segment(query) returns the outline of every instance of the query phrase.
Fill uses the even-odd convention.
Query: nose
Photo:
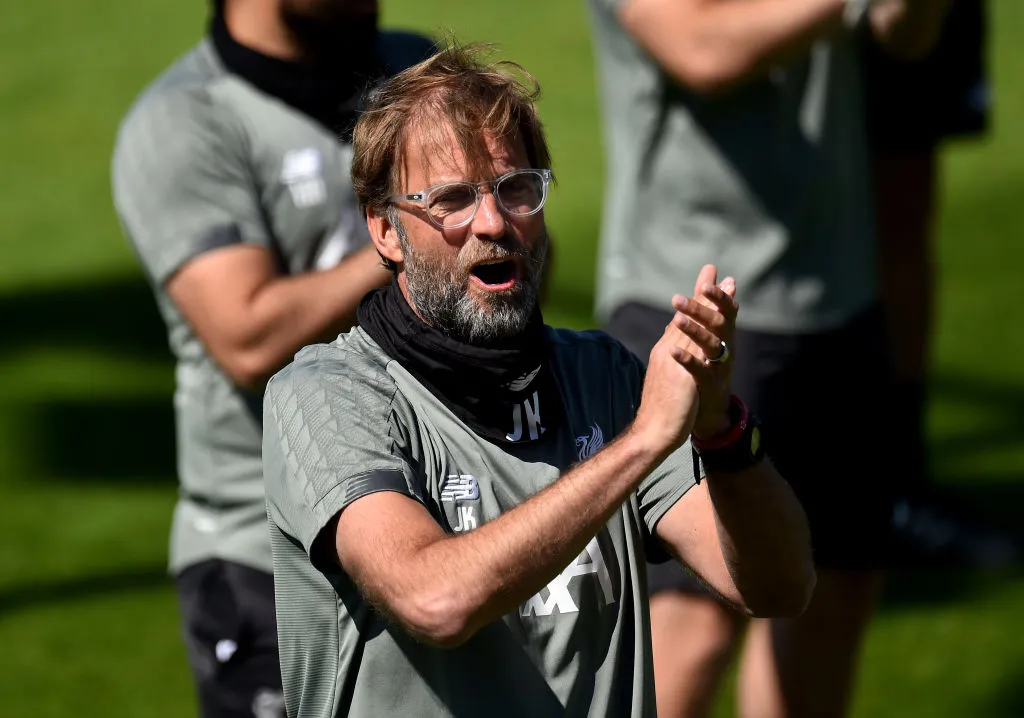
[[[481,202],[471,225],[472,233],[480,239],[495,241],[499,239],[506,233],[506,222],[505,217],[497,203],[496,197],[493,192],[483,192],[481,198]]]

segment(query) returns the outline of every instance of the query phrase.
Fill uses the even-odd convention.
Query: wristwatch
[[[731,428],[718,436],[703,440],[691,435],[691,444],[693,455],[695,477],[698,483],[700,479],[700,463],[707,470],[726,473],[733,473],[741,471],[760,462],[764,456],[764,449],[761,442],[760,421],[736,395],[731,395],[729,408],[731,423]]]

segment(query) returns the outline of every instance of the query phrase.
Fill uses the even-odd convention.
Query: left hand
[[[723,340],[729,347],[730,356],[733,351],[733,342],[738,305],[735,299],[735,281],[731,276],[717,284],[717,268],[713,265],[705,265],[698,274],[692,299],[675,294],[671,302],[676,311],[672,323],[683,335],[684,349],[704,360],[690,370],[697,382],[699,393],[699,405],[692,433],[699,438],[708,439],[727,430],[731,425],[729,414],[730,380],[733,361],[731,356],[722,362],[711,362],[707,359],[721,356]]]

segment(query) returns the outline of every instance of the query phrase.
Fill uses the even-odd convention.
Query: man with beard
[[[359,298],[388,279],[371,246],[348,176],[352,152],[350,136],[366,81],[413,64],[429,54],[431,42],[418,36],[376,31],[376,3],[365,0],[227,0],[216,4],[207,37],[144,91],[121,124],[113,161],[113,193],[118,214],[152,284],[177,362],[176,412],[180,495],[173,522],[169,564],[178,588],[186,644],[204,716],[280,716],[283,712],[261,459],[262,384],[301,347],[351,327]]]
[[[535,108],[536,84],[518,66],[489,64],[479,49],[455,47],[396,76],[375,91],[355,130],[353,180],[375,247],[396,274],[392,284],[368,295],[358,308],[359,325],[329,344],[308,347],[269,382],[264,407],[264,468],[273,548],[285,697],[289,716],[653,716],[655,712],[644,568],[645,557],[683,560],[724,600],[749,614],[794,615],[803,609],[814,585],[806,520],[792,492],[760,450],[756,420],[729,391],[730,348],[737,309],[731,278],[718,283],[714,266],[702,268],[692,297],[674,296],[674,314],[645,371],[640,361],[607,334],[553,329],[544,325],[536,301],[548,239],[543,210],[552,178],[548,150]]]

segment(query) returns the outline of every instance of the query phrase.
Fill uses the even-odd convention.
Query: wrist
[[[629,444],[629,451],[634,455],[635,459],[645,465],[655,466],[665,459],[671,453],[675,446],[671,440],[663,435],[663,432],[656,431],[634,421],[623,435],[623,439]]]
[[[734,395],[730,399],[730,416],[733,423],[728,430],[710,439],[701,439],[695,435],[690,439],[693,452],[695,478],[699,481],[701,463],[706,471],[725,473],[738,473],[760,462],[765,455],[760,438],[760,423],[756,416],[751,414],[739,398]]]
[[[741,400],[735,395],[731,395],[725,411],[721,415],[719,420],[710,431],[692,432],[692,440],[697,449],[709,450],[727,447],[739,439],[749,418],[749,412]]]
[[[693,439],[700,442],[714,442],[720,437],[724,436],[734,427],[736,422],[732,415],[731,399],[725,410],[719,415],[717,420],[706,426],[699,428],[695,426],[692,432]]]

